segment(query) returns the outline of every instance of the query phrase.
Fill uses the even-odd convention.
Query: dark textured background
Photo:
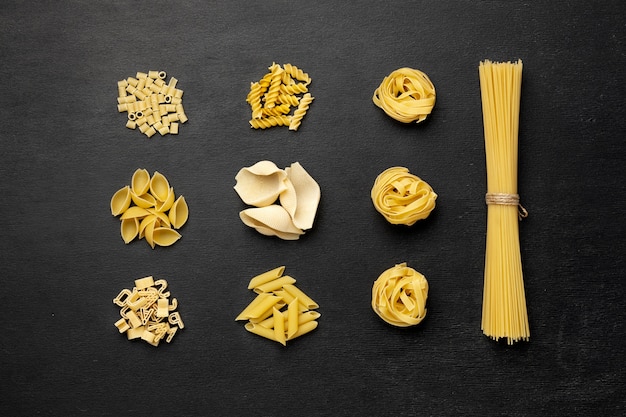
[[[622,1],[505,1],[307,2],[270,0],[263,2],[165,1],[4,1],[0,11],[0,140],[0,211],[3,220],[1,250],[0,414],[29,416],[202,415],[228,416],[318,415],[322,416],[391,415],[623,415],[626,411],[625,330],[625,128],[626,8]],[[532,340],[509,347],[484,337],[480,330],[486,215],[483,199],[487,187],[477,66],[481,60],[518,60],[524,61],[520,134],[519,190],[530,216],[519,226]],[[283,167],[298,160],[321,185],[322,199],[314,228],[297,242],[287,242],[261,236],[238,221],[243,204],[232,188],[237,170],[266,158]],[[140,167],[164,173],[177,193],[185,195],[192,214],[174,247],[151,250],[144,241],[124,245],[109,209],[110,196]],[[283,264],[302,289],[318,301],[322,315],[317,331],[284,347],[247,333],[234,318],[252,297],[245,285],[253,275]],[[124,127],[125,115],[116,113],[116,81],[155,68],[179,79],[189,120],[176,136],[147,138]],[[186,326],[169,346],[127,342],[113,326],[119,310],[110,300],[145,274],[167,279]],[[245,99],[250,83],[259,79],[273,62],[295,64],[311,74],[314,101],[298,133],[281,127],[257,132],[248,127],[250,111]],[[427,319],[415,329],[396,329],[385,324],[369,309],[371,284],[382,271],[403,260],[427,276],[430,284]],[[411,228],[391,226],[373,209],[368,193],[378,173],[393,165],[405,166],[431,184],[439,196],[433,216]],[[429,74],[437,89],[437,105],[426,123],[408,126],[395,122],[372,104],[371,95],[385,75],[405,65]]]

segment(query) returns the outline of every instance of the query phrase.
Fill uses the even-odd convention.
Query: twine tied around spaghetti
[[[528,212],[520,203],[520,198],[519,194],[497,193],[486,193],[485,197],[485,201],[487,205],[503,205],[518,206],[518,216],[520,221],[524,218],[528,217]]]

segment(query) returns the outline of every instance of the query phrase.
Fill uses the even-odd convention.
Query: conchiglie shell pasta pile
[[[297,240],[307,230],[312,227],[315,217],[321,194],[319,185],[297,161],[283,170],[277,167],[273,162],[264,160],[258,162],[252,166],[241,169],[236,176],[236,184],[234,188],[244,203],[254,206],[240,212],[240,217],[244,224],[255,229],[261,234],[269,236],[276,236],[285,240]]]
[[[136,238],[145,239],[153,249],[157,246],[170,246],[181,238],[178,231],[187,221],[189,213],[186,201],[183,196],[176,197],[173,189],[164,175],[157,171],[151,176],[146,169],[137,169],[131,178],[131,186],[127,185],[115,192],[111,200],[111,212],[113,216],[120,216],[121,223],[120,228],[122,238],[127,245]]]

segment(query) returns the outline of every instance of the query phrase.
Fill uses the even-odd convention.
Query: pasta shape
[[[506,338],[508,344],[529,340],[530,335],[519,240],[519,220],[528,214],[519,203],[517,183],[519,115],[521,96],[522,70],[522,61],[512,62],[493,62],[486,60],[479,64],[479,74],[483,116],[487,179],[487,193],[485,197],[487,205],[487,225],[484,276],[484,284],[481,329],[485,335],[495,340]]]
[[[297,108],[294,112],[289,125],[289,130],[298,130],[299,127],[304,116],[308,110],[311,102],[313,101],[314,97],[312,97],[310,93],[305,93],[299,103]]]
[[[162,292],[167,286],[167,282],[163,279],[155,280],[151,275],[136,280],[132,290],[125,288],[113,299],[113,303],[121,308],[120,312],[121,318],[114,323],[119,332],[127,335],[128,340],[140,339],[156,347],[163,340],[170,344],[178,329],[183,329],[184,325],[179,312],[175,311],[178,305],[176,298],[169,300],[170,292]]]
[[[376,179],[371,191],[371,198],[376,210],[383,215],[388,222],[394,224],[402,224],[410,226],[419,220],[427,218],[435,207],[436,194],[429,184],[412,174],[404,167],[391,167],[381,173]]]
[[[137,72],[136,76],[118,81],[118,90],[117,107],[119,112],[127,112],[126,127],[130,129],[138,129],[149,138],[153,136],[158,132],[161,136],[168,134],[179,134],[179,123],[185,123],[188,119],[182,106],[183,91],[177,88],[178,79],[171,77],[168,83],[165,83],[166,73],[162,71],[148,71],[147,73]],[[174,116],[177,123],[169,124]]]
[[[248,289],[254,289],[256,296],[235,319],[236,321],[247,320],[244,328],[250,332],[286,346],[287,342],[310,332],[317,328],[318,324],[317,319],[322,315],[315,310],[320,306],[295,285],[296,280],[291,277],[282,275],[285,269],[284,265],[255,276],[251,279],[248,285]],[[286,300],[285,294],[298,294],[297,298],[291,296],[290,301]],[[127,297],[127,294],[120,294],[120,298]],[[300,297],[305,300],[302,303]]]
[[[406,263],[401,263],[383,272],[373,284],[372,293],[372,308],[379,317],[389,324],[400,327],[406,327],[419,324],[426,317],[426,303],[428,292],[428,282],[424,276],[412,268],[408,267]]]
[[[276,236],[285,240],[296,240],[307,230],[312,228],[321,196],[320,188],[317,183],[297,161],[283,170],[279,168],[272,162],[264,160],[258,162],[252,166],[242,168],[235,177],[236,181],[234,189],[245,203],[256,207],[240,211],[240,219],[248,226],[254,228],[261,234],[269,236]]]
[[[404,67],[394,71],[386,77],[375,91],[373,97],[374,104],[380,108],[388,115],[396,120],[405,123],[420,122],[424,121],[431,112],[434,106],[436,97],[435,88],[428,76],[424,73],[418,70]]]
[[[157,171],[152,176],[144,169],[137,169],[131,179],[131,185],[123,187],[114,194],[111,200],[111,211],[113,216],[119,216],[121,222],[120,229],[123,241],[127,244],[137,238],[144,239],[153,249],[157,246],[170,246],[180,239],[181,235],[175,230],[181,228],[187,221],[189,213],[186,201],[182,195],[175,199],[175,194],[166,177]]]
[[[265,129],[277,126],[288,126],[290,130],[297,130],[313,99],[309,93],[308,86],[311,82],[310,76],[298,67],[290,64],[279,65],[274,62],[268,69],[269,71],[257,82],[252,82],[245,101],[251,106],[252,118],[248,121],[252,129]],[[304,98],[303,94],[308,96],[305,103],[301,103]],[[296,122],[292,121],[297,113]],[[128,106],[128,104],[118,104],[122,106]]]

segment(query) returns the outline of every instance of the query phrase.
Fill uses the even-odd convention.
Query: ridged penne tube
[[[115,192],[110,202],[111,212],[113,216],[117,216],[121,214],[129,208],[132,200],[131,197],[131,191],[129,186],[126,186]]]
[[[284,276],[260,285],[254,288],[253,290],[255,293],[259,293],[272,292],[281,288],[287,284],[292,284],[296,282],[296,280],[289,276]]]
[[[278,267],[258,275],[254,277],[250,280],[248,285],[248,289],[252,289],[257,287],[261,285],[281,277],[285,269],[285,266]]]
[[[265,321],[270,318],[272,318],[273,312],[272,308],[270,308],[270,309],[263,313],[258,317],[252,318],[249,319],[249,322],[254,323],[260,323]],[[283,300],[279,300],[273,307],[274,307],[280,310],[281,309],[285,306],[285,304]]]
[[[285,322],[284,317],[276,307],[273,307],[274,327],[274,333],[276,340],[284,346],[286,346],[285,326]]]
[[[296,286],[291,284],[287,284],[282,288],[290,294],[295,298],[298,298],[299,302],[306,306],[309,309],[315,309],[319,308],[319,305]]]
[[[304,232],[293,224],[291,217],[287,211],[282,206],[273,204],[265,207],[247,209],[240,212],[240,217],[244,224],[255,229],[260,233],[269,236],[277,236],[285,240],[297,240]]]
[[[286,190],[287,186],[285,182],[287,175],[283,170],[279,168],[271,161],[263,160],[249,167],[245,167],[240,170],[235,177],[236,183],[234,188],[242,200],[247,204],[259,207],[268,205],[276,201],[281,193]]]
[[[173,244],[181,238],[181,236],[176,230],[166,227],[159,227],[154,229],[153,236],[153,241],[155,245],[162,246],[169,246]]]
[[[310,321],[306,323],[303,323],[305,324],[299,326],[297,332],[293,335],[292,336],[287,338],[287,340],[292,340],[303,335],[308,333],[314,330],[318,327],[318,322],[316,321]]]
[[[299,327],[298,319],[299,315],[299,301],[297,297],[288,304],[287,315],[288,326],[287,327],[287,337],[292,339],[297,332]]]
[[[282,298],[266,293],[262,294],[259,294],[240,314],[235,320],[239,320],[257,318],[264,314],[265,312],[270,311],[276,304],[282,300]]]
[[[169,219],[173,228],[178,229],[184,225],[188,219],[189,212],[187,203],[184,196],[180,196],[173,204],[169,211]]]
[[[121,234],[122,238],[127,245],[129,243],[138,235],[139,223],[137,218],[129,218],[121,220],[120,231],[121,229]]]
[[[266,328],[257,324],[248,322],[244,327],[247,331],[274,341],[278,341],[275,336],[275,333],[273,329]]]
[[[316,311],[302,311],[298,309],[298,315],[297,317],[299,326],[311,321],[317,320],[322,315]],[[256,323],[264,327],[271,328],[275,327],[274,326],[274,318],[271,316],[264,320]],[[286,320],[288,321],[289,310],[281,312]],[[300,302],[296,303],[298,307],[302,305]]]
[[[288,178],[293,185],[297,198],[297,204],[295,212],[292,216],[294,225],[299,228],[305,230],[310,229],[313,224],[319,203],[321,194],[320,188],[318,184],[297,161],[285,169]]]

